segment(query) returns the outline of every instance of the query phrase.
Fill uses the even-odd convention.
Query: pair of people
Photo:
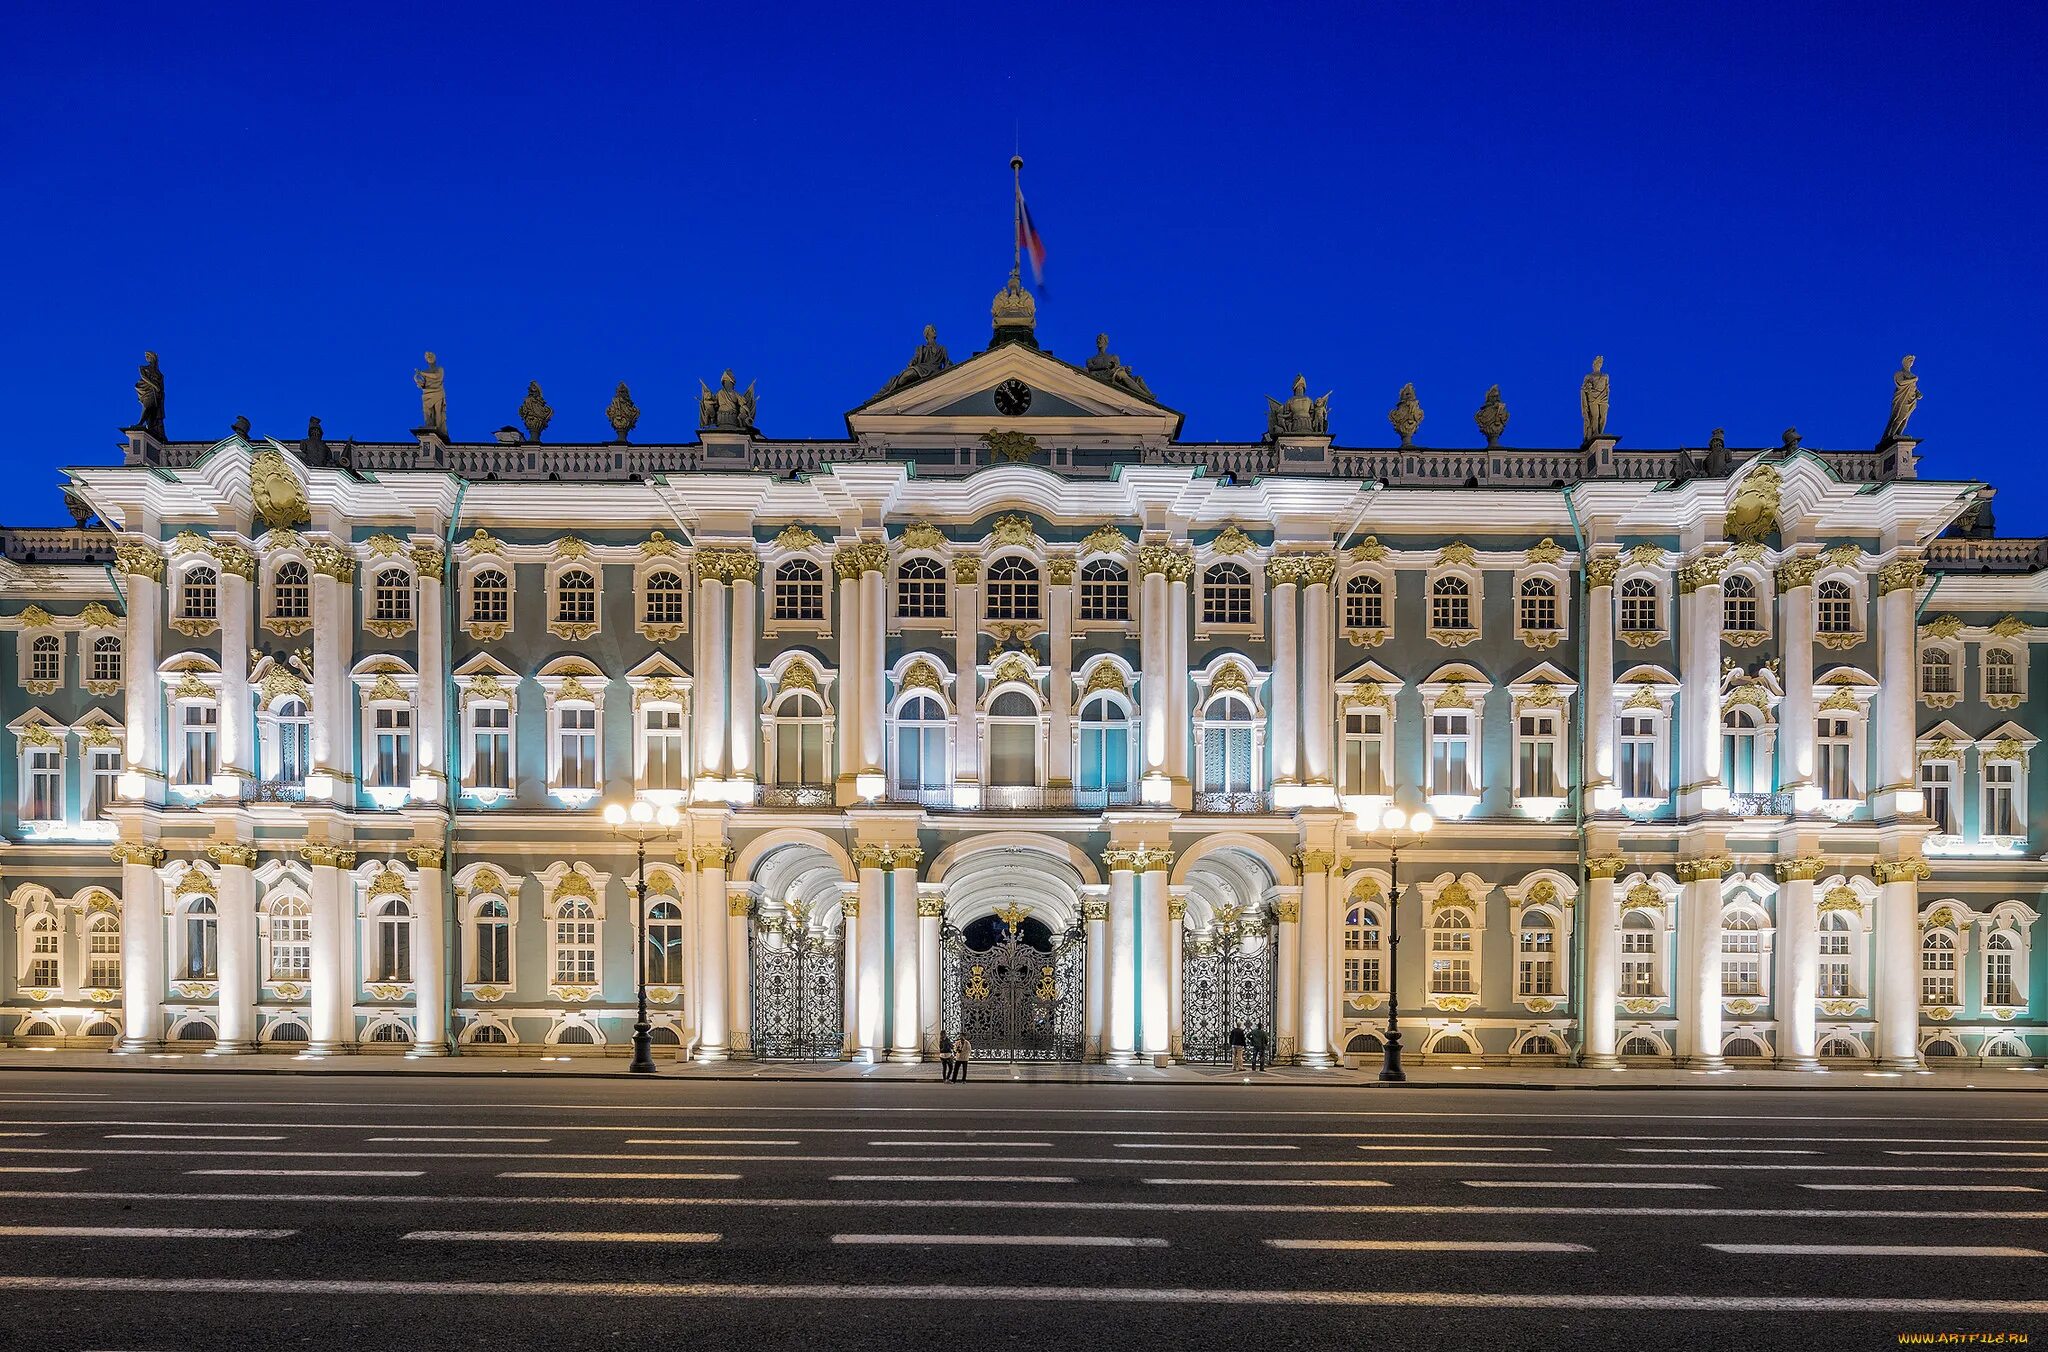
[[[1241,1025],[1233,1025],[1228,1038],[1228,1044],[1231,1050],[1233,1070],[1241,1072],[1245,1069],[1248,1051],[1252,1069],[1264,1072],[1269,1066],[1270,1038],[1263,1026],[1256,1026],[1247,1034]]]
[[[965,1081],[968,1076],[968,1068],[972,1058],[973,1046],[970,1038],[964,1034],[956,1040],[942,1032],[940,1044],[940,1056],[942,1064],[942,1081]]]

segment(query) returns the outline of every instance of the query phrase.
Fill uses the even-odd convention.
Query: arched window
[[[202,896],[189,903],[184,914],[184,946],[179,971],[180,978],[190,980],[212,981],[218,978],[218,918],[217,909],[212,899]]]
[[[1822,1042],[1818,1050],[1818,1056],[1824,1059],[1855,1058],[1862,1056],[1861,1050],[1852,1042],[1844,1038],[1831,1037]]]
[[[1730,1058],[1744,1058],[1749,1059],[1760,1058],[1766,1054],[1756,1039],[1746,1036],[1736,1036],[1727,1040],[1723,1048],[1723,1055]]]
[[[411,945],[412,917],[408,904],[403,899],[393,898],[383,902],[376,912],[373,948],[372,981],[409,983],[412,979]]]
[[[1758,631],[1761,626],[1761,613],[1756,585],[1749,576],[1737,573],[1728,575],[1723,581],[1723,628],[1727,631],[1746,634]]]
[[[1202,617],[1205,624],[1249,625],[1253,622],[1253,597],[1251,576],[1243,566],[1235,563],[1220,563],[1211,566],[1204,575]]]
[[[412,578],[404,568],[393,567],[380,570],[373,577],[373,620],[386,623],[410,623],[412,618]]]
[[[1731,908],[1725,912],[1722,925],[1722,996],[1727,997],[1753,997],[1762,995],[1761,957],[1762,948],[1758,917],[1755,912],[1746,908]]]
[[[1620,629],[1624,632],[1655,632],[1660,630],[1660,590],[1656,582],[1646,577],[1634,577],[1623,583],[1619,590],[1620,604]]]
[[[1469,913],[1457,906],[1438,910],[1431,918],[1429,934],[1429,992],[1434,995],[1470,995],[1475,993],[1474,972],[1475,938]]]
[[[1376,904],[1361,898],[1352,902],[1346,911],[1344,927],[1344,993],[1347,999],[1384,992],[1385,952],[1381,908]]]
[[[36,636],[30,643],[27,680],[55,685],[62,680],[62,640],[54,633]]]
[[[1465,579],[1458,577],[1443,577],[1435,580],[1431,590],[1431,615],[1430,626],[1433,630],[1466,631],[1473,629],[1470,585]]]
[[[668,900],[657,900],[650,905],[647,922],[646,979],[650,984],[679,985],[685,980],[683,941],[684,929],[682,911],[676,903]]]
[[[1756,794],[1769,790],[1761,772],[1762,762],[1759,756],[1760,717],[1755,707],[1737,705],[1728,707],[1723,716],[1723,782],[1731,793]]]
[[[988,569],[986,582],[987,600],[987,617],[991,620],[1036,621],[1041,616],[1039,570],[1028,560],[1015,555],[997,559]]]
[[[943,619],[948,613],[948,589],[943,566],[938,560],[927,557],[915,557],[904,561],[897,571],[897,604],[899,617],[910,619]]]
[[[485,898],[475,908],[474,981],[479,984],[510,985],[512,980],[511,945],[511,921],[507,902],[497,898]]]
[[[1522,915],[1517,947],[1517,994],[1523,996],[1550,996],[1556,994],[1557,928],[1550,915],[1542,910],[1530,909]]]
[[[269,931],[270,935],[269,978],[271,982],[307,982],[310,978],[311,926],[309,904],[297,898],[283,898],[270,907]]]
[[[1653,997],[1660,994],[1662,971],[1657,929],[1649,913],[1639,910],[1630,910],[1623,917],[1621,939],[1621,963],[1619,994],[1624,997]]]
[[[90,673],[89,679],[95,683],[114,684],[122,682],[124,672],[122,639],[115,635],[102,635],[94,640],[91,648]]]
[[[680,573],[663,568],[650,574],[645,578],[643,623],[650,625],[679,625],[684,622],[686,599],[685,585]]]
[[[1953,937],[1945,931],[1933,930],[1924,937],[1921,948],[1921,1005],[1926,1006],[1953,1006],[1957,1005],[1956,945]]]
[[[1012,688],[997,694],[990,702],[987,721],[988,739],[989,783],[994,786],[1023,787],[1039,784],[1038,757],[1041,724],[1038,705],[1032,696],[1019,689]]]
[[[265,779],[271,783],[283,785],[301,785],[311,767],[310,741],[311,723],[308,707],[303,700],[288,696],[279,700],[268,716],[270,736]]]
[[[1854,617],[1854,592],[1847,582],[1836,579],[1820,583],[1816,589],[1816,631],[1823,634],[1845,634],[1857,632]]]
[[[377,1044],[409,1044],[412,1040],[409,1030],[398,1022],[383,1022],[372,1029],[369,1040]]]
[[[1921,657],[1921,690],[1923,695],[1947,695],[1957,693],[1954,656],[1950,651],[1936,647],[1928,647],[1923,650]],[[1987,653],[1987,694],[1988,690],[1988,657]]]
[[[509,1040],[505,1030],[497,1024],[478,1024],[472,1031],[468,1040],[473,1045],[506,1045]]]
[[[1523,580],[1519,589],[1518,606],[1518,626],[1525,631],[1550,632],[1560,628],[1557,587],[1552,579],[1545,577],[1533,577]]]
[[[1643,1035],[1633,1035],[1624,1041],[1619,1051],[1620,1055],[1626,1057],[1651,1057],[1665,1055],[1664,1051],[1653,1038]]]
[[[1122,563],[1109,559],[1095,559],[1084,565],[1080,573],[1079,600],[1079,618],[1084,621],[1108,623],[1127,623],[1130,617],[1129,598],[1130,586],[1128,572]]]
[[[1983,651],[1983,693],[1987,697],[2020,695],[2019,669],[2016,655],[2013,650],[2001,647],[1986,647]]]
[[[1101,805],[1118,805],[1128,801],[1132,764],[1132,722],[1126,705],[1110,693],[1100,691],[1085,700],[1080,711],[1076,787]]]
[[[799,689],[787,692],[778,698],[773,717],[776,768],[775,783],[786,786],[822,786],[831,783],[831,768],[827,763],[826,744],[828,721],[822,701],[814,692]]]
[[[1830,911],[1821,915],[1819,921],[1817,998],[1848,998],[1852,996],[1852,931],[1849,915],[1840,911]]]
[[[86,924],[86,946],[87,968],[85,985],[90,989],[117,990],[122,986],[121,933],[119,916],[109,910],[91,914]]]
[[[824,619],[824,582],[822,570],[812,560],[799,558],[786,561],[778,567],[775,576],[773,616],[778,621],[818,622]]]
[[[1384,589],[1378,577],[1361,574],[1352,577],[1346,582],[1344,592],[1344,624],[1347,629],[1360,630],[1385,629]]]
[[[1558,1046],[1555,1039],[1546,1035],[1532,1034],[1523,1039],[1516,1051],[1522,1055],[1558,1055]]]
[[[596,585],[594,575],[582,569],[573,569],[562,573],[557,583],[556,621],[563,624],[594,624],[596,620]]]
[[[218,580],[215,569],[201,565],[190,568],[183,574],[180,590],[180,616],[187,619],[210,620],[217,617]]]
[[[594,906],[583,898],[570,898],[560,904],[555,923],[555,956],[553,982],[559,985],[594,985],[597,981],[597,924]]]
[[[898,707],[894,782],[899,790],[914,796],[930,791],[946,789],[950,782],[950,765],[948,751],[950,721],[941,702],[932,696],[920,692],[901,702]]]
[[[24,960],[22,985],[41,988],[54,988],[61,985],[60,966],[60,938],[58,920],[54,914],[45,911],[30,913],[23,923],[21,938]]]
[[[310,618],[310,579],[307,567],[299,561],[287,560],[279,565],[273,575],[271,593],[271,617],[282,620],[304,620]]]
[[[2012,1006],[2020,1003],[2015,976],[2018,948],[2016,936],[2008,931],[1994,931],[1988,935],[1985,945],[1983,990],[1980,1004],[1984,1006]]]
[[[487,568],[477,572],[471,579],[469,623],[494,625],[508,623],[510,590],[507,574],[497,568]]]
[[[1251,793],[1257,789],[1254,753],[1254,719],[1251,703],[1241,694],[1230,692],[1212,696],[1204,706],[1198,728],[1201,758],[1201,791],[1208,794]]]

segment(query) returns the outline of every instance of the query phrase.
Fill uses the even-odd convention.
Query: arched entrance
[[[1232,1028],[1263,1029],[1275,1059],[1293,1050],[1282,1046],[1278,1021],[1278,970],[1279,924],[1272,909],[1273,881],[1266,864],[1249,851],[1228,847],[1203,855],[1188,872],[1181,939],[1180,1002],[1182,1060],[1198,1063],[1221,1063],[1230,1060],[1229,1034]]]
[[[747,925],[750,983],[746,1038],[756,1058],[835,1061],[845,1054],[843,875],[837,863],[815,846],[793,845],[775,849],[755,867]]]
[[[949,924],[942,929],[944,1027],[956,1041],[964,1032],[973,1044],[975,1060],[1022,1061],[1080,1061],[1084,1050],[1085,931],[1078,925],[1056,935],[1045,922],[1013,906],[971,921],[962,929]]]

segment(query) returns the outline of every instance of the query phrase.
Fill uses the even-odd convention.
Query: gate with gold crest
[[[974,1060],[1041,1061],[1079,1061],[1084,1043],[1085,936],[1079,925],[1057,936],[1042,922],[1008,906],[996,914],[971,922],[963,931],[948,925],[942,933],[945,1031],[956,1040],[964,1033],[972,1042]]]

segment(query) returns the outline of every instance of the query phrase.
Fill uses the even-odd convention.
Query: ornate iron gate
[[[1233,916],[1220,920],[1207,935],[1184,935],[1181,990],[1182,1056],[1185,1061],[1219,1063],[1230,1061],[1228,1035],[1233,1026],[1242,1027],[1248,1036],[1254,1027],[1265,1029],[1271,1048],[1277,1048],[1277,937],[1272,927],[1262,927],[1256,918],[1240,919]],[[1257,936],[1257,947],[1249,947],[1247,941]]]
[[[1060,936],[1011,907],[971,924],[965,932],[947,925],[942,937],[945,1030],[955,1040],[964,1032],[972,1040],[975,1060],[1040,1061],[1079,1061],[1084,1045],[1085,936],[1079,926]]]
[[[838,936],[806,931],[801,911],[768,919],[757,914],[751,927],[751,1008],[750,1037],[755,1055],[766,1059],[835,1060],[843,1057],[842,947]]]

